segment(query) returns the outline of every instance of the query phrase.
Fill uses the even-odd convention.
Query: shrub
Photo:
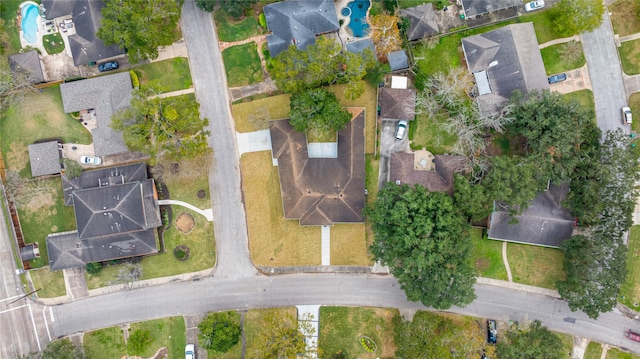
[[[153,340],[151,334],[149,330],[134,330],[129,337],[127,345],[128,350],[131,354],[140,355],[147,349]]]
[[[65,173],[68,178],[76,178],[80,176],[83,172],[83,169],[81,165],[77,162],[68,158],[64,158],[60,160],[64,167]]]
[[[223,353],[228,351],[240,341],[241,329],[239,325],[240,315],[233,310],[228,312],[221,312],[209,314],[198,326],[199,333],[198,338],[199,342],[204,348]]]
[[[376,351],[376,346],[375,342],[371,339],[367,337],[361,337],[360,340],[360,342],[362,346],[367,352],[371,352],[372,353]]]
[[[95,263],[88,263],[85,268],[86,272],[90,274],[96,274],[100,272],[102,268],[102,264],[98,262],[93,262]]]
[[[132,85],[133,87],[137,89],[140,85],[138,76],[134,70],[130,70],[129,72],[131,77]]]

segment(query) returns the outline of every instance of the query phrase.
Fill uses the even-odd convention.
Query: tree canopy
[[[33,85],[33,74],[27,70],[20,71],[20,70],[14,72],[2,69],[0,69],[0,111],[4,111],[11,106],[24,100],[30,96],[39,92]]]
[[[112,128],[123,132],[124,141],[130,149],[144,152],[154,156],[167,155],[174,158],[191,158],[209,151],[207,135],[210,133],[204,129],[208,124],[208,120],[199,118],[199,104],[194,101],[192,96],[180,96],[165,98],[155,97],[149,98],[150,91],[136,90],[131,103],[131,107],[114,115],[111,124]]]
[[[218,312],[209,314],[202,322],[198,324],[198,342],[206,349],[212,350],[223,353],[228,351],[239,342],[241,334],[240,321],[240,315],[234,311]]]
[[[75,346],[68,337],[64,339],[59,339],[49,343],[45,348],[42,353],[42,359],[83,359],[84,357],[81,350],[75,347]]]
[[[386,13],[375,15],[370,17],[369,22],[371,29],[371,38],[374,43],[378,57],[381,62],[388,63],[387,55],[390,53],[401,49],[402,42],[398,25],[400,20],[398,15],[391,15]]]
[[[604,11],[604,5],[602,1],[598,0],[561,0],[550,10],[555,18],[553,23],[557,31],[562,35],[567,37],[580,34],[580,33],[592,31],[598,27],[602,22]]]
[[[253,359],[269,359],[296,358],[299,354],[304,358],[313,352],[317,352],[317,348],[308,348],[305,342],[305,335],[314,335],[314,329],[310,326],[308,321],[302,321],[299,326],[296,316],[280,315],[278,311],[270,310],[264,317],[263,322],[264,324],[258,335],[253,351],[248,353],[248,358]]]
[[[117,45],[127,52],[129,62],[136,63],[148,58],[153,59],[158,58],[158,47],[171,45],[177,39],[175,35],[179,32],[178,24],[181,14],[181,7],[184,0],[150,0],[146,1],[132,0],[107,0],[105,6],[102,10],[102,24],[97,33],[98,37],[104,41],[106,45]]]
[[[423,186],[410,187],[406,185],[399,186],[388,182],[379,193],[376,202],[366,212],[372,222],[375,239],[370,249],[375,259],[389,266],[392,274],[398,279],[409,300],[418,301],[427,306],[431,306],[437,309],[446,309],[454,305],[463,306],[472,302],[475,297],[473,286],[475,282],[475,272],[469,261],[471,243],[468,234],[468,225],[448,194],[439,192],[429,193]]]
[[[324,89],[314,89],[301,93],[292,95],[290,101],[291,110],[289,115],[290,117],[290,124],[299,132],[340,130],[350,121],[352,116],[348,111],[344,110],[333,93]]]
[[[540,321],[536,320],[526,328],[522,328],[517,325],[511,325],[506,331],[504,337],[505,340],[499,341],[497,345],[497,356],[502,359],[536,359],[540,358],[551,359],[559,359],[566,358],[567,354],[564,350],[563,343],[559,336],[552,332],[542,325]]]

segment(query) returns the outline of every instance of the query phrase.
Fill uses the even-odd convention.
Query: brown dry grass
[[[508,258],[514,281],[519,283],[547,288],[552,289],[556,289],[556,281],[564,280],[565,276],[563,269],[563,253],[558,249],[549,248],[523,244],[508,243],[507,250]]]
[[[366,109],[365,116],[365,152],[368,154],[373,154],[375,146],[376,132],[375,134],[377,108],[376,106],[377,88],[367,84],[365,86],[365,91],[362,96],[354,100],[349,100],[345,98],[344,91],[347,85],[345,84],[340,84],[327,87],[327,90],[334,92],[342,105],[349,107],[363,107]]]
[[[250,252],[253,264],[261,266],[317,265],[321,265],[321,238],[320,227],[306,227],[300,226],[298,220],[285,220],[283,211],[279,180],[278,169],[272,165],[271,153],[266,151],[243,154],[241,159],[242,181],[247,219]]]
[[[236,132],[250,132],[258,130],[268,129],[268,121],[288,118],[290,107],[289,100],[291,95],[287,94],[274,96],[260,99],[249,102],[236,104],[232,105],[232,112],[236,125]]]
[[[175,172],[171,172],[171,166],[174,161],[161,157],[152,171],[154,177],[158,176],[168,188],[171,199],[181,200],[202,209],[211,208],[211,202],[209,192],[209,183],[208,178],[209,164],[212,162],[211,155],[207,154],[191,159],[181,159],[179,165],[179,171]],[[200,190],[204,190],[206,194],[204,198],[198,198],[196,193]]]
[[[368,266],[372,265],[367,248],[365,229],[365,224],[335,224],[330,231],[330,245],[331,265],[349,265]]]
[[[611,12],[611,20],[615,33],[622,37],[639,32],[640,32],[640,3],[636,0],[618,0],[609,7],[609,11]]]

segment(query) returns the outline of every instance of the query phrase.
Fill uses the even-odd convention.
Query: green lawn
[[[591,90],[585,89],[582,90],[565,94],[563,96],[571,100],[577,101],[581,107],[591,109],[593,115],[593,119],[595,122],[595,104],[593,94]]]
[[[242,339],[238,343],[225,353],[221,353],[210,350],[207,351],[207,358],[212,359],[235,359],[242,358]],[[240,325],[240,316],[238,316],[237,324]]]
[[[630,95],[629,100],[629,105],[632,111],[632,113],[636,114],[640,114],[640,92],[636,93],[634,93]],[[637,132],[640,132],[640,121],[636,121],[632,122],[632,129]]]
[[[529,22],[533,22],[534,27],[536,34],[537,40],[539,44],[543,44],[549,41],[564,37],[555,30],[554,19],[552,15],[552,11],[546,10],[538,11],[528,14],[523,15],[519,17],[518,22],[522,23]]]
[[[213,16],[216,24],[219,40],[225,42],[232,42],[246,39],[264,33],[264,31],[259,24],[257,16],[248,16],[241,20],[237,21],[228,16],[224,10],[220,9],[215,12]]]
[[[210,155],[203,155],[198,157],[190,159],[182,159],[179,163],[178,171],[172,171],[171,168],[177,164],[175,161],[164,159],[154,166],[151,172],[155,174],[160,171],[163,174],[157,176],[161,178],[161,185],[166,186],[166,190],[168,190],[170,199],[183,201],[202,209],[206,209],[211,208],[211,203],[208,178],[209,164],[211,161]],[[198,194],[200,190],[204,191],[204,197],[199,199]]]
[[[259,57],[256,43],[252,42],[247,44],[229,47],[222,52],[222,55],[224,63],[229,87],[245,86],[246,85],[262,82],[264,78]]]
[[[108,359],[121,358],[126,352],[126,347],[123,334],[121,327],[112,327],[84,333],[83,345],[85,354],[87,358],[98,359]]]
[[[52,298],[67,295],[64,281],[63,271],[49,271],[48,267],[41,268],[29,271],[29,274],[35,287],[36,293],[39,298]]]
[[[640,359],[640,356],[630,353],[624,352],[619,349],[615,348],[612,348],[608,350],[606,357],[606,359]]]
[[[630,232],[627,255],[627,274],[624,283],[621,285],[619,301],[623,304],[631,308],[638,309],[634,304],[640,303],[640,226],[632,226]]]
[[[19,35],[19,31],[17,25],[16,17],[20,4],[24,2],[23,0],[2,0],[0,3],[0,18],[5,22],[2,26],[2,31],[7,33],[7,43],[0,46],[0,69],[9,69],[9,65],[6,56],[20,52],[21,47]],[[2,46],[8,46],[5,48]]]
[[[52,33],[54,34],[45,35],[43,38],[43,44],[46,50],[49,55],[60,53],[64,50],[64,43],[60,34],[58,33]]]
[[[555,332],[554,332],[561,340],[563,344],[564,350],[567,354],[566,358],[571,358],[571,354],[573,349],[573,344],[574,344],[573,340],[573,336],[566,334]]]
[[[611,13],[611,20],[615,34],[617,34],[621,37],[640,32],[640,15],[640,3],[636,0],[618,0],[608,6],[608,9]]]
[[[550,75],[564,72],[584,66],[586,62],[583,53],[578,60],[572,62],[566,61],[566,57],[563,56],[562,52],[562,48],[566,44],[558,44],[541,49],[541,53],[547,74]],[[581,43],[578,41],[579,46],[582,47]]]
[[[481,229],[473,228],[471,230],[471,239],[473,244],[472,253],[472,262],[478,272],[478,276],[504,280],[508,279],[505,267],[502,258],[502,242],[483,238]]]
[[[189,66],[188,59],[180,56],[175,58],[146,64],[134,67],[133,69],[138,76],[142,88],[152,85],[163,92],[168,92],[191,88],[192,86],[192,79]]]
[[[627,75],[631,75],[640,74],[640,39],[629,41],[622,43],[619,49],[620,57],[622,65],[623,70]]]
[[[563,253],[558,249],[549,248],[524,244],[508,243],[507,250],[508,258],[514,281],[514,282],[541,287],[552,289],[556,289],[556,281],[564,280],[565,276],[563,269]]]
[[[425,148],[434,154],[442,154],[451,152],[453,145],[456,143],[457,139],[456,135],[448,133],[442,126],[443,122],[447,120],[447,116],[439,114],[433,117],[428,116],[425,114],[418,114],[415,119],[409,126],[413,127],[409,133],[413,135],[410,139],[412,149],[418,149]]]
[[[393,357],[396,349],[393,337],[393,324],[392,319],[399,314],[397,309],[352,307],[320,307],[319,348],[329,358],[340,350],[349,358],[376,358],[380,357],[389,358]],[[362,346],[359,341],[362,336],[366,336],[372,339],[376,343],[377,349],[375,353],[368,353]]]
[[[161,319],[135,323],[131,324],[131,332],[138,330],[148,330],[151,334],[153,340],[146,351],[141,356],[144,358],[151,358],[157,350],[163,347],[167,347],[170,358],[180,358],[184,356],[184,350],[186,343],[186,331],[184,317],[170,317]]]
[[[594,342],[590,342],[587,347],[585,353],[585,354],[583,359],[600,359],[602,355],[602,346],[600,343]]]

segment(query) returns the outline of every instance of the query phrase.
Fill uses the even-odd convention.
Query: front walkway
[[[243,133],[236,132],[237,143],[238,147],[239,156],[245,153],[263,151],[267,150],[271,151],[272,147],[271,142],[270,133],[268,129],[251,132]]]
[[[299,331],[303,333],[306,338],[305,343],[306,341],[307,350],[311,349],[313,351],[310,356],[310,358],[317,358],[318,339],[319,331],[319,313],[320,305],[296,305]]]
[[[172,200],[168,199],[170,200],[160,200],[158,201],[159,205],[177,205],[185,207],[204,216],[209,222],[213,222],[213,212],[211,208],[204,210],[202,210],[188,203],[176,200]]]

